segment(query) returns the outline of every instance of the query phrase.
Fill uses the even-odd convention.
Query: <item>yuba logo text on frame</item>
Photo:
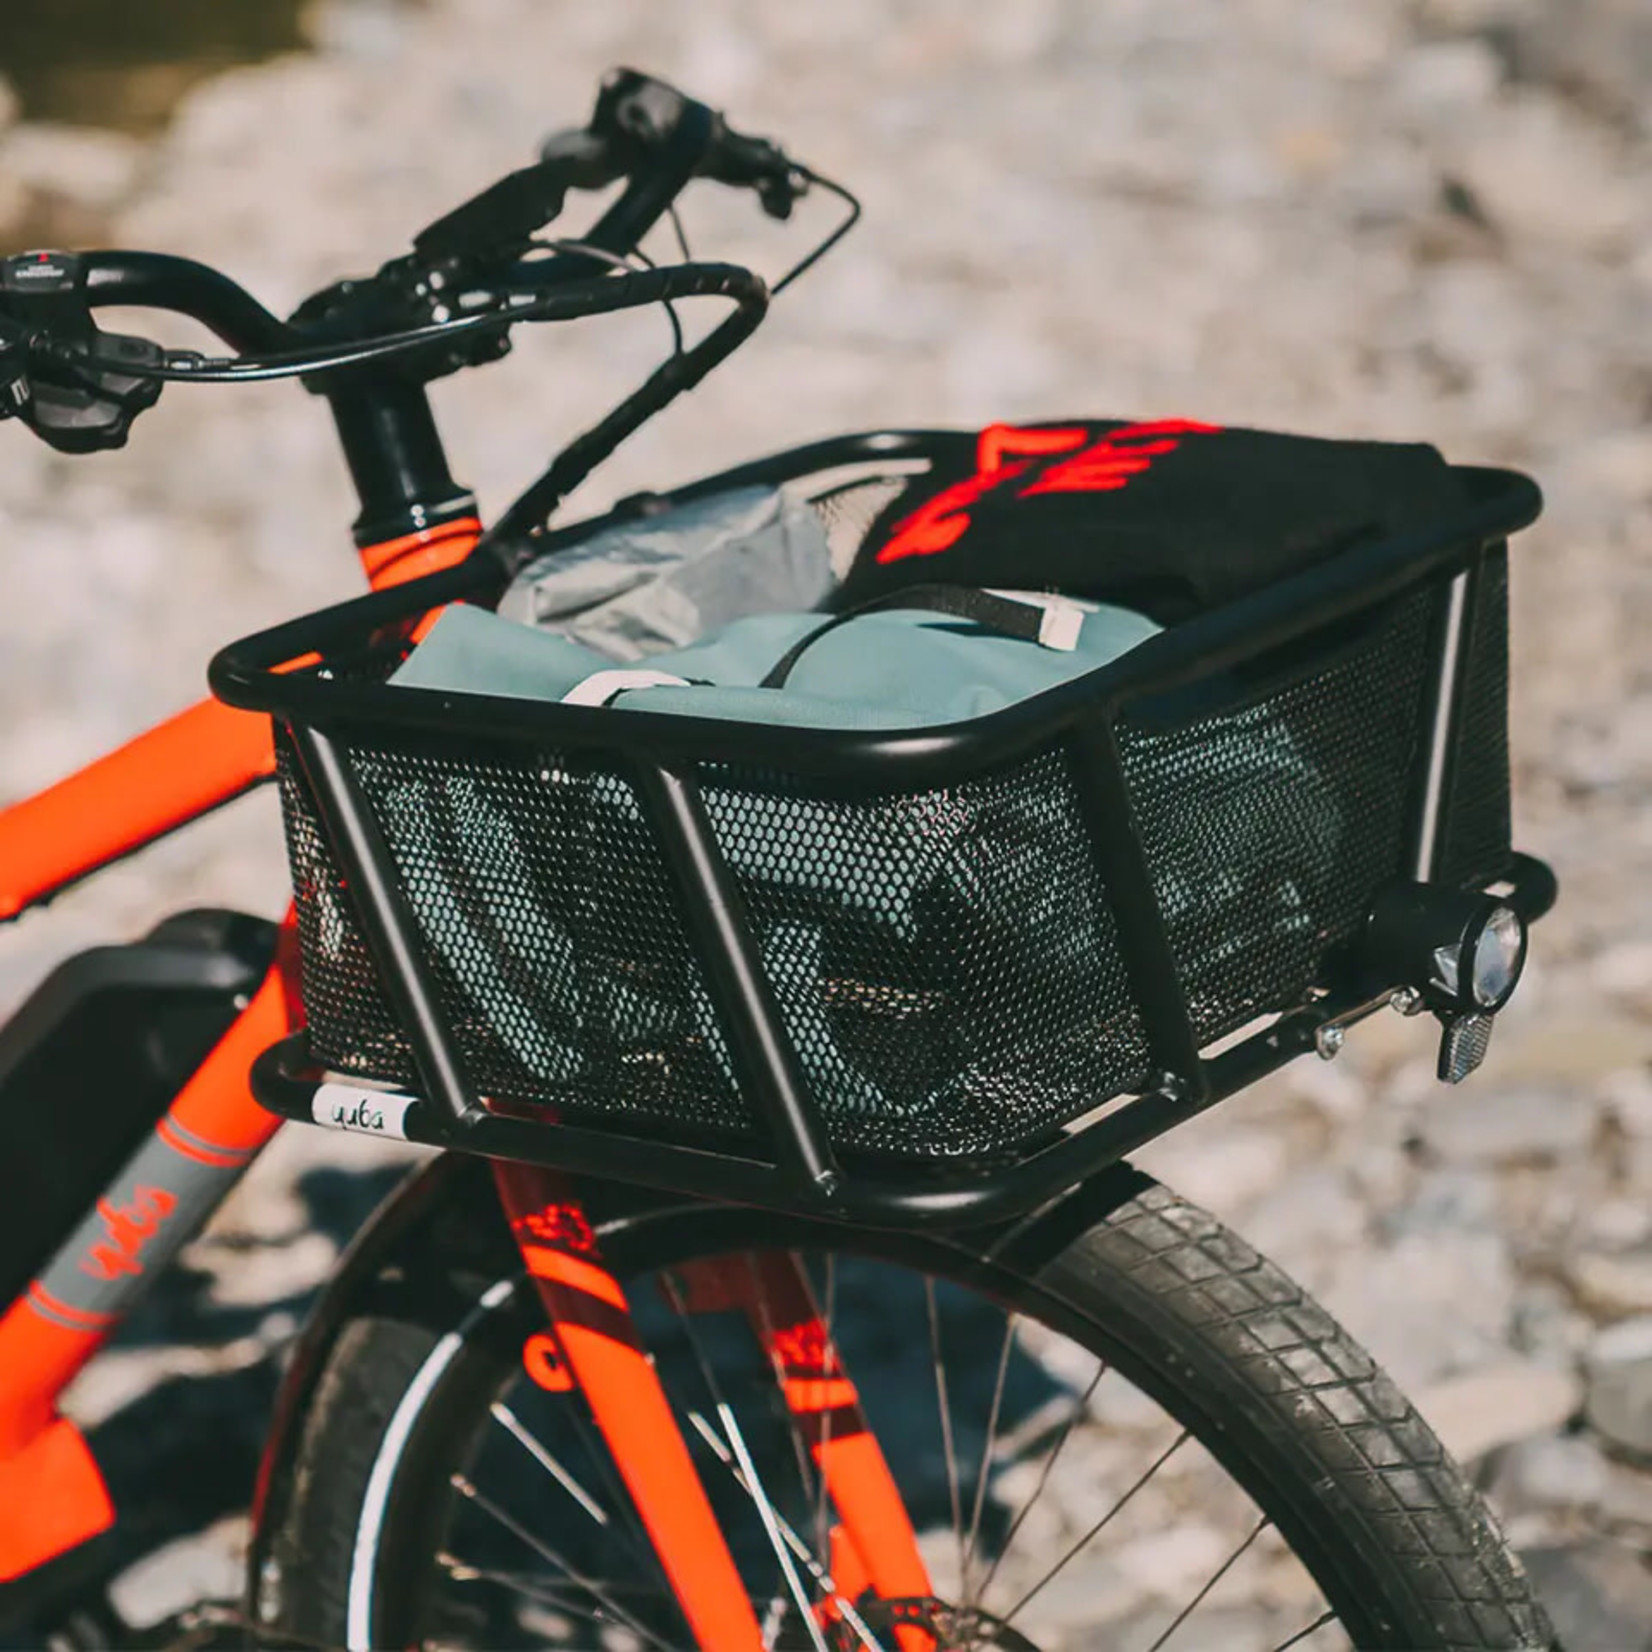
[[[81,1271],[107,1283],[123,1275],[137,1275],[143,1271],[139,1258],[143,1249],[176,1207],[176,1197],[162,1187],[141,1186],[134,1188],[130,1202],[117,1206],[107,1199],[99,1200],[95,1209],[105,1226],[105,1239],[94,1244],[79,1264]]]

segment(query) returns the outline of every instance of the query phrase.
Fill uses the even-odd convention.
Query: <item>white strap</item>
[[[990,589],[989,594],[1043,609],[1037,640],[1040,645],[1056,651],[1071,652],[1076,650],[1085,616],[1097,611],[1097,604],[1055,593],[1018,590]]]
[[[675,686],[683,687],[692,686],[687,679],[664,672],[642,668],[613,668],[598,671],[579,681],[562,696],[562,703],[589,706],[605,706],[618,695],[629,690],[652,687]]]

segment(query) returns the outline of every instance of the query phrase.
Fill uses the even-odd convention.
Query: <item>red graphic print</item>
[[[593,1254],[596,1249],[596,1241],[582,1208],[577,1203],[549,1203],[536,1210],[528,1212],[513,1219],[511,1225],[519,1242],[534,1243],[577,1254]]]
[[[943,552],[959,541],[970,525],[969,508],[988,493],[1005,487],[1034,469],[1036,462],[1067,454],[1039,470],[1015,496],[1025,498],[1047,493],[1115,491],[1149,468],[1158,458],[1176,450],[1183,435],[1216,433],[1220,427],[1189,420],[1171,419],[1121,426],[1090,442],[1091,432],[1081,427],[1034,430],[1005,425],[988,426],[977,439],[977,473],[943,490],[900,522],[875,557],[879,564]]]

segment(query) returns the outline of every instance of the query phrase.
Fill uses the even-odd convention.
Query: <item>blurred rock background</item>
[[[864,193],[866,226],[781,304],[746,353],[630,445],[577,503],[586,506],[785,443],[872,423],[962,423],[1093,410],[1435,441],[1453,458],[1532,470],[1550,503],[1516,553],[1517,838],[1556,864],[1564,892],[1483,1074],[1458,1092],[1435,1087],[1428,1029],[1387,1017],[1358,1030],[1338,1064],[1299,1066],[1155,1147],[1148,1166],[1212,1207],[1313,1288],[1387,1364],[1484,1480],[1576,1648],[1652,1648],[1652,653],[1652,10],[1641,0],[1031,0],[702,0],[691,8],[647,0],[235,0],[7,0],[0,33],[0,246],[128,244],[186,253],[223,266],[279,310],[337,275],[374,268],[425,221],[528,156],[546,129],[584,119],[601,70],[622,61],[666,75]],[[0,429],[0,800],[25,795],[202,693],[208,655],[227,638],[356,590],[347,486],[323,410],[290,384],[230,391],[172,388],[123,453],[73,461]],[[131,1610],[156,1616],[195,1592],[230,1592],[239,1513],[280,1347],[348,1232],[394,1172],[363,1144],[288,1131],[74,1398],[79,1415],[104,1420],[153,1506],[133,1541],[171,1544],[126,1579]],[[508,364],[436,387],[456,470],[496,509],[550,451],[645,372],[665,338],[651,314],[523,337]],[[181,902],[280,908],[285,876],[272,798],[258,795],[74,892],[0,936],[0,1001],[14,1003],[58,957],[95,941],[131,935]],[[780,270],[789,235],[713,188],[685,212],[695,248]],[[161,1439],[179,1462],[163,1498],[140,1466]]]

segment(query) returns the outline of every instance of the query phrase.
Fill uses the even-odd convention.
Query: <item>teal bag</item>
[[[1129,610],[1066,599],[972,593],[961,606],[1015,623],[1014,610],[1026,615],[1025,635],[1003,635],[959,614],[900,607],[831,620],[817,613],[766,614],[736,620],[702,641],[623,667],[559,634],[537,631],[471,607],[451,607],[390,681],[401,686],[612,706],[619,709],[801,727],[879,729],[929,726],[978,718],[1109,663],[1159,630],[1153,622]],[[804,644],[781,687],[761,686],[780,660]]]

